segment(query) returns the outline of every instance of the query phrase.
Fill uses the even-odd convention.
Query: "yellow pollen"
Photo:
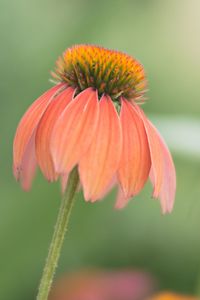
[[[57,60],[55,73],[52,73],[57,80],[66,82],[70,86],[76,88],[78,93],[89,87],[92,87],[98,90],[99,98],[103,94],[108,94],[114,101],[118,101],[121,95],[122,96],[129,100],[139,100],[143,98],[143,95],[146,89],[146,81],[143,66],[134,58],[122,52],[106,49],[102,47],[90,45],[75,45],[65,51],[61,57]]]

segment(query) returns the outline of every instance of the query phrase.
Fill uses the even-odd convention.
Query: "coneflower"
[[[154,187],[153,197],[160,198],[162,213],[171,212],[174,201],[176,185],[176,178],[174,165],[169,151],[157,130],[147,118],[139,105],[144,102],[144,96],[146,89],[146,80],[143,67],[137,60],[126,54],[96,46],[86,45],[78,45],[66,50],[58,60],[53,75],[57,84],[37,99],[30,107],[22,118],[18,126],[14,141],[14,175],[20,181],[24,189],[29,189],[34,175],[37,164],[48,181],[54,181],[61,177],[66,187],[65,208],[63,203],[63,209],[67,209],[65,216],[66,224],[76,188],[79,182],[83,189],[85,200],[93,202],[103,197],[114,185],[118,185],[117,208],[124,207],[129,200],[141,191],[149,177]],[[37,299],[46,299],[45,296],[41,296]]]

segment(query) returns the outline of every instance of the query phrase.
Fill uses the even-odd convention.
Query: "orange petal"
[[[50,151],[50,140],[54,126],[59,117],[66,107],[71,101],[74,93],[74,88],[69,87],[63,91],[57,96],[53,100],[49,105],[44,114],[38,126],[36,134],[36,151],[37,161],[45,177],[50,181],[57,180],[57,175],[55,172],[53,163]]]
[[[55,167],[55,170],[59,173],[69,173],[73,167],[77,164],[80,158],[85,152],[88,148],[91,142],[94,135],[98,120],[99,109],[97,92],[92,89],[93,88],[88,88],[82,92],[69,104],[60,117],[56,123],[53,132],[51,140],[51,151]]]
[[[18,126],[14,140],[13,151],[14,169],[14,173],[19,175],[19,172],[17,172],[17,169],[20,168],[26,148],[30,140],[33,135],[36,128],[42,116],[50,102],[55,94],[63,85],[64,84],[60,84],[50,89],[41,96],[31,105],[22,118]]]
[[[131,198],[129,198],[125,196],[123,191],[120,186],[118,188],[116,200],[115,207],[117,209],[121,209],[125,207],[130,199]]]
[[[14,173],[16,178],[20,181],[22,188],[27,191],[30,189],[34,175],[35,175],[36,167],[37,166],[35,152],[35,136],[34,134],[28,143],[21,163],[20,169],[14,169]],[[16,171],[16,175],[15,173]]]
[[[104,198],[114,187],[115,186],[117,185],[117,181],[116,174],[114,174],[113,178],[111,180],[103,191],[102,190],[101,197],[99,198]]]
[[[61,189],[63,195],[65,191],[67,186],[69,174],[65,173],[67,174],[62,174],[60,180],[61,178]]]
[[[122,142],[122,138],[120,122],[119,117],[115,108],[109,96],[103,96],[100,101],[99,106],[100,110],[99,121],[97,126],[97,130],[92,142],[86,154],[81,159],[79,165],[79,170],[81,181],[84,191],[85,199],[94,201],[102,196],[106,188],[111,181],[118,167],[119,162],[121,155]]]
[[[125,198],[129,198],[134,195],[138,194],[143,187],[147,180],[149,175],[151,164],[148,142],[143,122],[139,115],[130,102],[122,98],[122,103],[120,117],[122,129],[123,140],[122,153],[118,171],[118,178],[125,196]]]
[[[175,169],[171,155],[165,143],[155,127],[153,125],[146,117],[141,109],[138,106],[137,109],[139,111],[144,123],[148,139],[150,151],[152,165],[151,167],[150,178],[154,187],[153,197],[157,198],[159,197],[161,201],[161,207],[163,213],[171,212],[173,208],[174,201],[176,188],[176,174]]]

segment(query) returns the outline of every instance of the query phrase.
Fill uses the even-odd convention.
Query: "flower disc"
[[[109,95],[114,101],[118,100],[120,96],[124,96],[128,100],[132,99],[135,100],[141,99],[146,89],[146,81],[143,66],[134,58],[124,53],[117,51],[109,50],[102,47],[89,45],[77,45],[70,48],[69,47],[57,61],[55,73],[52,74],[57,80],[65,82],[70,86],[76,88],[78,93],[89,87],[92,87],[98,90],[99,98],[104,94]]]

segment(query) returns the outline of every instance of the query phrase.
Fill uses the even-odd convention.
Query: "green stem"
[[[65,233],[67,229],[69,218],[74,201],[77,188],[79,180],[77,168],[74,168],[70,173],[65,194],[62,200],[53,236],[50,246],[49,251],[41,280],[38,293],[37,300],[47,300],[50,290],[60,254],[62,245],[64,240]]]

